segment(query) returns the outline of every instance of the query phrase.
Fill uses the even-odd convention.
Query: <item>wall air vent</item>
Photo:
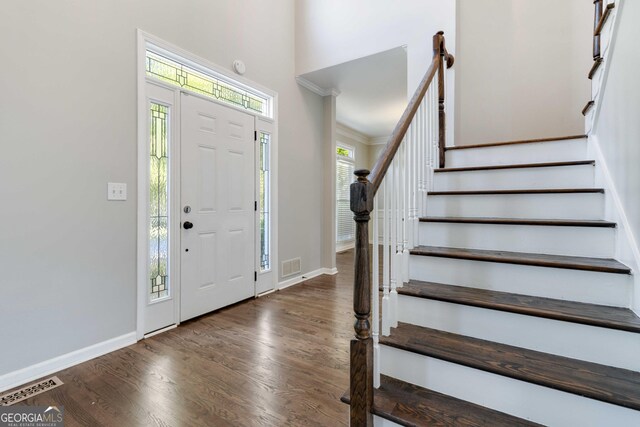
[[[296,258],[284,261],[281,264],[281,271],[282,277],[285,277],[301,273],[301,258]]]

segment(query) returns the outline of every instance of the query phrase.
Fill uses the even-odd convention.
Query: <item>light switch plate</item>
[[[122,201],[127,200],[127,183],[108,183],[108,195],[107,199],[115,201]]]

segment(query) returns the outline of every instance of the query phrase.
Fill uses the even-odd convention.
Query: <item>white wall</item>
[[[279,249],[281,260],[301,256],[303,273],[320,268],[321,205],[322,181],[322,163],[317,161],[322,152],[322,99],[296,85],[294,55],[294,0],[264,2],[259,0],[212,1],[126,0],[33,0],[4,2],[0,25],[0,55],[3,65],[0,71],[0,200],[0,324],[0,375],[136,330],[136,27],[230,69],[233,59],[240,58],[247,64],[246,77],[279,93],[280,236]],[[106,202],[106,183],[110,181],[128,183],[129,199],[125,202]]]
[[[377,158],[372,160],[371,153],[375,147],[371,145],[371,138],[341,123],[337,123],[336,135],[336,144],[341,144],[350,146],[355,149],[354,170],[363,169],[371,170]],[[373,222],[369,221],[369,234],[371,240]],[[343,243],[342,247],[337,247],[337,252],[346,249]],[[333,152],[333,162],[336,162],[335,149]],[[349,248],[355,246],[350,243]],[[335,241],[335,228],[333,234]],[[333,196],[335,200],[335,190]],[[355,175],[352,180],[355,181]],[[337,169],[334,166],[334,171]]]
[[[370,170],[374,166],[371,163],[370,152],[373,147],[370,143],[370,138],[359,132],[340,123],[337,123],[337,135],[336,137],[337,143],[341,143],[349,145],[355,149],[355,170],[362,169],[366,169]]]
[[[433,52],[432,37],[437,31],[444,30],[448,50],[455,55],[456,49],[455,18],[456,10],[456,0],[404,0],[400,2],[394,2],[387,0],[296,0],[296,74],[300,75],[391,49],[403,45],[407,45],[407,84],[408,98],[412,96],[432,60]],[[448,71],[447,100],[449,141],[453,135],[454,68]]]
[[[616,36],[607,60],[609,67],[602,94],[600,109],[594,126],[593,139],[598,144],[611,186],[609,193],[619,205],[617,215],[613,216],[622,226],[620,237],[626,239],[619,243],[619,259],[638,268],[640,259],[637,245],[640,240],[640,164],[640,80],[638,72],[640,68],[640,51],[637,44],[640,39],[640,2],[626,0],[622,7],[617,7]],[[640,314],[640,289],[636,286],[634,298],[634,307]],[[639,271],[635,271],[636,283],[640,282],[638,278]]]
[[[582,134],[584,126],[581,110],[590,97],[590,85],[586,76],[592,64],[593,2],[582,0],[458,0],[457,24],[456,87],[456,145]]]

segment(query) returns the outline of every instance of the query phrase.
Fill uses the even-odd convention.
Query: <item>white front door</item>
[[[255,292],[254,271],[254,228],[255,224],[254,193],[254,127],[254,117],[238,111],[201,98],[183,93],[181,97],[181,251],[181,322],[253,296]]]

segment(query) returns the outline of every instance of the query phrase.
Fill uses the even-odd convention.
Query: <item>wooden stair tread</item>
[[[447,191],[429,191],[428,195],[432,196],[455,195],[490,195],[513,194],[554,194],[577,193],[604,193],[604,188],[558,188],[556,189],[519,189],[497,190],[469,190]]]
[[[376,415],[404,426],[466,426],[470,427],[491,426],[517,427],[540,426],[538,424],[456,398],[383,375],[381,375],[380,389],[374,389],[374,403],[372,412]],[[349,403],[349,389],[341,399],[344,403]]]
[[[436,173],[461,172],[491,170],[511,169],[534,168],[559,167],[568,166],[595,165],[595,160],[581,160],[577,161],[552,162],[538,163],[517,164],[497,165],[477,166],[450,168],[441,168],[433,170]]]
[[[530,219],[508,218],[476,217],[424,217],[419,219],[420,222],[451,223],[474,224],[488,224],[511,225],[563,226],[586,227],[616,228],[616,222],[598,220],[579,220],[557,219]]]
[[[533,316],[594,326],[631,332],[640,333],[640,318],[631,310],[626,308],[606,306],[540,297],[451,285],[412,280],[397,290],[399,294],[463,305]]]
[[[640,373],[629,370],[602,365],[469,337],[403,323],[399,323],[389,337],[382,337],[380,343],[385,345],[504,376],[637,410],[640,410]]]
[[[539,143],[555,141],[571,140],[576,139],[582,139],[587,138],[587,135],[574,135],[570,136],[566,136],[546,138],[530,139],[525,140],[507,141],[482,144],[465,145],[445,147],[445,150],[458,150],[476,148],[485,148],[498,146],[522,144]]]
[[[630,268],[614,259],[579,257],[529,253],[471,249],[427,246],[419,246],[409,252],[413,255],[430,256],[480,261],[527,265],[545,267],[571,269],[622,274],[631,274]]]

